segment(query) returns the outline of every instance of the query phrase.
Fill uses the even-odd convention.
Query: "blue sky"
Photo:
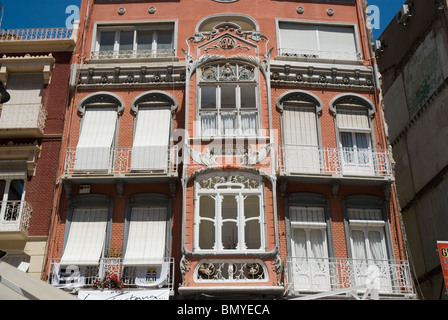
[[[70,11],[66,14],[66,8],[72,5],[79,7],[80,0],[0,0],[4,8],[4,14],[1,29],[29,28],[52,27],[65,27],[68,19],[70,21],[74,11]],[[377,38],[387,26],[405,0],[368,0],[368,4],[372,6],[377,6],[379,10],[379,21],[378,28],[373,29],[374,35]]]

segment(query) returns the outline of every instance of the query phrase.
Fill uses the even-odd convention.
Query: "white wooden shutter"
[[[315,25],[302,24],[294,23],[280,23],[280,48],[284,51],[288,49],[299,50],[307,50],[314,51],[319,50],[318,43],[317,33]]]
[[[302,107],[298,108],[285,106],[283,113],[284,124],[283,133],[284,137],[285,161],[286,169],[290,172],[302,172],[300,173],[317,172],[320,170],[320,162],[318,142],[316,116],[315,107]]]
[[[337,109],[337,123],[339,129],[353,129],[370,130],[370,126],[367,111],[361,110],[351,110]]]
[[[109,171],[111,168],[111,163],[112,145],[114,140],[117,120],[117,109],[116,108],[87,108],[82,123],[81,133],[79,139],[76,151],[75,171]]]
[[[134,136],[131,165],[131,169],[136,171],[147,170],[167,170],[168,162],[169,143],[171,123],[171,113],[170,108],[140,108],[137,117],[137,123]]]
[[[43,81],[43,74],[26,74],[14,73],[9,75],[7,83],[7,89],[11,97],[10,101],[4,105],[18,105],[37,104],[41,104],[42,100]]]
[[[70,226],[69,233],[61,261],[61,265],[97,265],[102,254],[105,240],[108,212],[108,208],[102,208],[96,209],[91,208],[87,209],[74,209],[73,216]]]
[[[149,265],[160,264],[164,261],[165,251],[166,222],[167,210],[166,208],[161,208],[137,207],[132,209],[131,214],[131,219],[130,223],[126,249],[123,263],[129,265]]]
[[[342,52],[351,53],[356,52],[356,45],[354,31],[354,27],[338,26],[331,26],[319,25],[319,38],[320,50],[323,51]]]

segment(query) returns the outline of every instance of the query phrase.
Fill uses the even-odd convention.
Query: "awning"
[[[93,208],[86,208],[84,209],[74,209],[73,216],[71,223],[68,238],[61,261],[61,265],[98,265],[104,246],[108,212],[108,208],[91,209]]]
[[[54,287],[49,284],[30,275],[4,262],[0,262],[0,300],[78,300],[77,297]]]

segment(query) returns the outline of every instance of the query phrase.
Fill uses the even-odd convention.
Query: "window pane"
[[[120,31],[119,49],[120,51],[125,50],[133,50],[134,34],[134,32],[132,31]]]
[[[217,133],[217,114],[215,113],[202,113],[201,116],[201,135],[205,136],[209,136],[216,135]]]
[[[236,249],[238,242],[238,233],[237,222],[238,210],[237,201],[234,195],[223,196],[222,207],[222,217],[223,221],[222,228],[222,243],[223,249]]]
[[[245,242],[247,249],[260,249],[261,247],[261,241],[260,222],[257,220],[251,220],[246,223],[245,228]]]
[[[200,249],[213,249],[215,242],[215,229],[214,222],[206,220],[201,220],[199,227],[199,245]],[[212,197],[208,196],[200,196],[200,206],[199,210],[200,210],[199,214],[201,218],[206,218],[215,219],[215,201]]]
[[[306,244],[306,234],[304,230],[300,229],[293,229],[292,233],[293,253],[295,257],[307,257]]]
[[[215,201],[212,197],[208,196],[201,196],[200,199],[200,217],[205,217],[213,219],[215,218]]]
[[[236,113],[231,113],[227,112],[221,114],[221,127],[222,135],[228,136],[232,136],[236,134],[237,132],[237,117]]]
[[[173,32],[170,30],[165,30],[163,31],[157,31],[157,49],[163,49],[161,50],[172,49],[173,47]]]
[[[199,229],[199,245],[200,249],[205,250],[209,250],[213,249],[215,242],[215,229],[214,225],[215,224],[210,221],[203,220],[200,222]]]
[[[348,163],[353,163],[354,161],[354,148],[353,150],[354,145],[352,135],[352,133],[348,132],[341,132],[341,143],[343,150],[342,149],[344,160]]]
[[[216,87],[201,87],[201,109],[204,108],[216,108]]]
[[[241,116],[241,124],[242,134],[245,135],[255,135],[257,132],[257,114],[256,112],[253,112],[249,113],[242,113]]]
[[[236,88],[233,86],[225,86],[221,87],[221,108],[236,108]]]
[[[10,182],[10,186],[8,196],[8,200],[10,201],[17,200],[21,200],[24,189],[24,180],[13,180]]]
[[[245,218],[259,217],[260,215],[260,203],[259,196],[247,196],[247,197],[244,201],[244,214]]]
[[[153,35],[153,31],[144,31],[141,30],[137,31],[137,50],[150,50],[152,49]]]
[[[242,86],[240,87],[241,93],[241,108],[256,108],[256,91],[254,86]]]
[[[101,32],[100,36],[99,47],[99,51],[112,51],[114,50],[115,36],[115,31],[110,31],[108,32]]]

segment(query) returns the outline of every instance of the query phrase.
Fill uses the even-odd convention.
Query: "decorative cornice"
[[[374,91],[374,85],[373,68],[362,66],[350,66],[325,64],[307,63],[293,64],[279,63],[276,61],[271,61],[270,70],[271,68],[271,84],[274,86],[294,86],[318,88],[355,90],[370,91]]]
[[[119,64],[83,65],[79,70],[78,87],[86,88],[127,87],[135,87],[137,88],[144,87],[179,86],[185,85],[185,65],[173,64],[165,63],[164,65],[156,64],[151,64],[137,63],[135,64]]]

